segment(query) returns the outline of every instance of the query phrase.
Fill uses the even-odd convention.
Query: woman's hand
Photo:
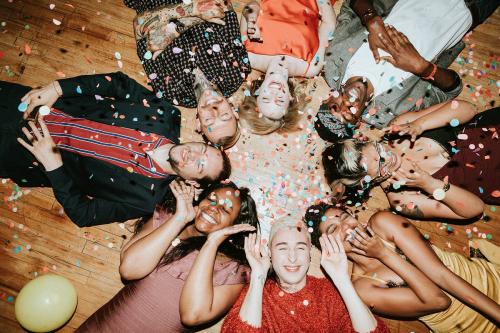
[[[407,72],[409,72],[420,77],[424,76],[423,73],[428,72],[429,67],[433,65],[425,60],[419,53],[405,35],[394,28],[394,27],[385,25],[389,38],[383,35],[379,35],[381,41],[383,45],[382,49],[388,52],[391,56],[385,56],[380,59],[382,60],[386,60],[396,67]]]
[[[408,135],[410,136],[410,140],[411,142],[415,142],[418,137],[423,133],[423,127],[417,118],[417,120],[405,124],[397,125],[390,125],[382,130],[385,132],[392,133],[398,133],[399,136],[403,136]]]
[[[379,259],[382,258],[385,253],[386,248],[387,249],[381,240],[369,226],[364,230],[358,226],[352,233],[350,237],[349,241],[353,247],[352,252],[365,256]],[[368,230],[369,234],[365,231]]]
[[[262,243],[260,235],[253,233],[246,237],[245,238],[244,245],[246,257],[248,261],[251,268],[251,274],[255,276],[265,278],[270,267],[270,256],[269,249],[267,245]]]
[[[207,241],[212,242],[213,242],[218,245],[219,245],[226,239],[230,236],[237,233],[244,232],[248,232],[255,231],[255,227],[249,224],[239,224],[227,227],[226,227],[213,232],[208,235],[207,240]]]
[[[22,131],[31,144],[31,145],[21,138],[17,138],[17,141],[34,155],[38,161],[42,164],[47,172],[53,171],[63,165],[62,158],[54,142],[49,133],[48,129],[41,116],[38,119],[42,132],[38,129],[32,121],[27,122],[31,129],[31,133],[26,127],[22,127]]]
[[[198,17],[205,21],[222,25],[226,25],[223,19],[225,16],[225,11],[231,9],[226,5],[224,0],[193,0],[193,7],[192,16]]]
[[[29,106],[24,113],[22,118],[27,119],[35,107],[45,105],[50,108],[53,106],[53,105],[62,94],[62,90],[58,81],[54,81],[47,85],[40,88],[34,89],[30,91],[20,99]]]
[[[250,40],[261,41],[261,37],[259,28],[257,24],[258,14],[259,16],[260,7],[259,2],[253,1],[246,5],[243,11],[242,15],[244,16],[247,23],[247,35]]]
[[[398,183],[401,185],[420,188],[422,189],[432,181],[433,177],[427,172],[420,168],[416,162],[407,159],[403,161],[407,163],[402,163],[400,168],[393,172],[391,178],[387,179],[390,184]]]
[[[379,54],[378,49],[384,49],[385,46],[383,42],[383,38],[389,40],[390,38],[386,29],[386,27],[381,17],[380,16],[376,16],[368,22],[367,27],[369,33],[368,38],[369,47],[372,52],[375,59],[376,63],[379,63],[380,59],[380,55]]]
[[[175,217],[179,219],[184,223],[188,223],[192,221],[196,214],[196,210],[193,206],[193,202],[195,190],[194,190],[193,186],[187,184],[183,181],[179,181],[175,180],[170,183],[170,188],[176,199],[176,206]]]
[[[348,278],[348,264],[347,259],[340,235],[338,233],[334,235],[330,234],[322,234],[319,240],[321,247],[321,258],[320,262],[322,266],[328,274],[332,280],[343,278]]]

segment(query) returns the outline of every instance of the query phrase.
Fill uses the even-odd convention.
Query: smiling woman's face
[[[329,208],[325,213],[326,220],[321,222],[319,226],[320,233],[334,234],[338,233],[343,243],[344,248],[346,252],[351,252],[351,246],[347,239],[349,235],[354,229],[358,224],[358,222],[354,216],[344,210],[337,208]]]
[[[215,190],[210,193],[207,198],[203,199],[199,204],[197,213],[194,220],[196,229],[200,232],[207,235],[213,232],[229,226],[233,225],[239,214],[241,205],[241,200],[235,193],[234,189],[230,187],[223,187]]]

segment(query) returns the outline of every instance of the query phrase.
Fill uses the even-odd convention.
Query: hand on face
[[[46,171],[52,171],[63,165],[62,158],[48,130],[48,129],[41,116],[39,116],[39,124],[41,128],[41,132],[31,120],[28,124],[31,129],[31,133],[26,127],[22,127],[22,131],[31,144],[31,145],[21,138],[17,138],[17,141],[35,156],[38,161],[43,165]]]
[[[364,228],[358,225],[349,237],[349,241],[352,247],[352,252],[365,256],[375,258],[379,258],[383,255],[386,248],[381,240],[370,227]],[[368,230],[370,234],[365,231]]]
[[[391,185],[397,183],[402,186],[402,185],[412,187],[423,188],[429,182],[432,177],[429,173],[421,169],[416,162],[408,159],[404,159],[399,169],[392,173],[392,177],[387,180]]]
[[[62,94],[62,90],[57,80],[41,88],[33,89],[21,98],[21,102],[29,105],[23,115],[23,119],[27,119],[35,107],[40,106],[46,106],[50,108],[52,107],[59,97],[58,90],[60,91],[60,94]]]
[[[197,209],[193,206],[193,202],[195,191],[194,186],[186,184],[184,181],[179,181],[175,180],[169,184],[170,188],[176,199],[176,208],[175,215],[182,220],[183,223],[187,223],[193,220],[196,214]]]
[[[255,227],[249,224],[238,224],[232,226],[226,227],[222,229],[220,229],[211,233],[207,236],[208,241],[215,242],[216,244],[220,244],[231,235],[236,234],[242,232],[248,232],[255,231]]]
[[[381,60],[386,60],[396,67],[400,69],[418,76],[422,76],[422,73],[428,68],[429,64],[418,52],[405,35],[394,28],[394,27],[385,25],[389,38],[383,35],[379,35],[381,42],[383,45],[382,49],[388,52],[390,56],[381,57]]]
[[[193,16],[199,17],[205,21],[216,24],[225,25],[225,23],[223,19],[225,15],[225,11],[231,9],[226,4],[231,2],[226,2],[222,0],[193,0]]]
[[[321,265],[332,279],[341,278],[348,276],[348,265],[347,258],[342,241],[338,232],[334,234],[322,234],[319,240],[321,247]]]
[[[271,264],[270,257],[270,252],[268,246],[262,242],[260,235],[253,233],[246,237],[245,238],[244,246],[246,257],[248,261],[252,271],[252,275],[262,277],[266,277]]]

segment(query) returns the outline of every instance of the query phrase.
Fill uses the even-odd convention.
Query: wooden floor
[[[99,307],[112,297],[122,286],[117,269],[120,249],[130,236],[130,223],[80,229],[70,222],[54,199],[50,189],[21,189],[8,180],[2,180],[0,185],[0,332],[23,332],[15,320],[14,303],[19,290],[30,280],[42,274],[55,273],[69,278],[78,291],[78,307],[74,316],[61,332],[71,332]],[[0,79],[34,86],[48,83],[55,79],[85,74],[122,71],[145,85],[146,77],[137,57],[132,31],[133,11],[127,8],[118,0],[29,0],[2,0],[0,6]],[[275,134],[263,137],[251,137],[244,131],[242,140],[230,152],[234,170],[232,178],[240,185],[248,186],[257,200],[261,217],[265,224],[277,217],[288,215],[299,220],[308,204],[324,196],[327,188],[317,161],[324,144],[315,133],[310,121],[318,109],[321,100],[329,91],[322,78],[308,82],[310,103],[304,111],[303,131],[283,136]],[[484,108],[499,104],[500,76],[497,67],[500,48],[500,10],[466,38],[467,46],[452,67],[462,75],[465,85],[461,97]],[[491,241],[500,245],[500,216],[495,207],[486,207],[484,219],[466,226],[451,226],[430,222],[415,222],[422,232],[428,235],[433,243],[447,250],[466,253],[468,237],[492,237]],[[388,321],[392,332],[428,332],[425,326],[417,322]],[[381,192],[377,192],[360,214],[363,220],[379,209],[387,208],[388,204]],[[193,128],[194,111],[185,109],[183,113],[183,126],[182,135],[184,139],[198,138]],[[245,1],[235,1],[234,8],[240,13]],[[241,91],[233,100],[236,105],[242,96]],[[313,270],[317,269],[318,263],[317,256],[314,260]],[[340,1],[334,6],[338,13]],[[217,326],[209,330],[216,332]]]

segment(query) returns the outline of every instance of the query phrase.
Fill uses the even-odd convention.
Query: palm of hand
[[[343,252],[327,254],[324,252],[322,252],[321,257],[321,262],[320,260],[321,265],[325,270],[330,271],[336,273],[342,274],[347,273],[348,269],[348,261],[345,253]]]

